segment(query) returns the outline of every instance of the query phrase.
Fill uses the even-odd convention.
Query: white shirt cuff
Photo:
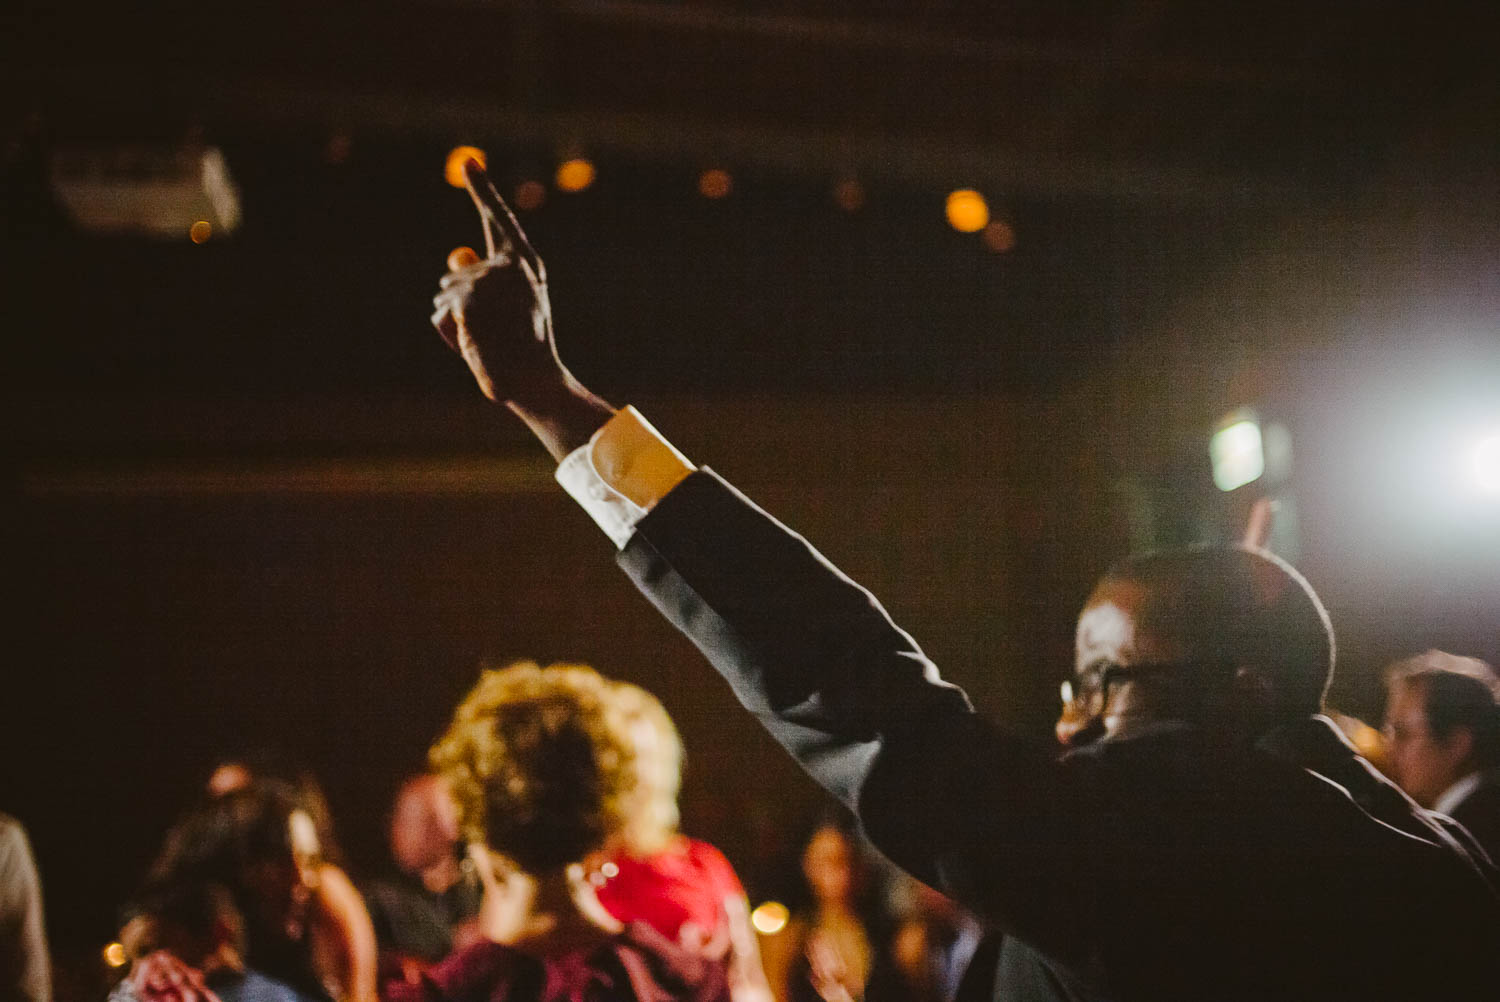
[[[593,441],[570,452],[559,465],[555,474],[556,480],[573,499],[583,508],[614,543],[617,549],[623,549],[633,533],[635,525],[646,514],[646,510],[611,488],[597,473],[591,459]]]
[[[633,408],[626,406],[592,436],[589,443],[574,450],[562,460],[555,473],[556,480],[591,517],[620,550],[626,546],[638,522],[650,511],[654,504],[696,468]]]

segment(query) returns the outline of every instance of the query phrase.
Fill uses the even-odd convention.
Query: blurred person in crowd
[[[143,987],[152,979],[170,975],[177,966],[155,956],[161,950],[192,969],[206,991],[211,991],[223,1002],[316,1002],[322,995],[310,995],[246,965],[246,924],[230,890],[220,884],[197,881],[164,886],[147,886],[127,908],[128,919],[121,940],[135,964],[129,976],[110,994],[111,1002],[133,1002],[150,994]]]
[[[766,971],[778,1002],[810,1002],[817,999],[863,999],[874,961],[872,938],[860,900],[865,874],[860,847],[850,823],[824,817],[815,825],[803,843],[799,867],[809,898],[807,906],[797,908],[781,932],[767,941],[765,951]]]
[[[16,819],[0,812],[0,1002],[50,1002],[52,995],[52,976],[45,929],[41,884],[26,831]]]
[[[261,746],[219,760],[210,771],[205,787],[210,796],[219,796],[245,788],[258,781],[274,782],[292,790],[301,808],[313,822],[322,848],[322,858],[325,863],[342,865],[343,857],[341,847],[335,833],[333,818],[326,793],[315,772],[292,756],[277,748]]]
[[[366,884],[365,893],[380,950],[381,980],[395,977],[414,982],[422,970],[475,940],[482,890],[477,872],[460,837],[458,807],[442,778],[429,772],[407,777],[396,794],[390,820],[389,845],[398,874]]]
[[[598,898],[607,911],[623,922],[643,920],[670,939],[724,965],[734,1002],[771,1002],[771,990],[765,975],[744,889],[730,862],[712,844],[680,834],[678,801],[684,754],[680,734],[658,698],[639,686],[615,680],[608,694],[623,717],[633,744],[637,779],[625,826],[590,866],[590,879],[596,884]]]
[[[1072,699],[1099,739],[1064,756],[1005,734],[985,721],[870,594],[713,473],[695,466],[631,407],[618,411],[580,383],[558,359],[544,265],[477,162],[465,174],[486,235],[486,255],[455,249],[434,301],[437,332],[466,362],[481,392],[519,416],[559,464],[557,478],[618,548],[620,565],[657,609],[696,644],[775,739],[857,816],[878,848],[918,878],[950,894],[1005,933],[995,988],[998,996],[1047,999],[1419,999],[1431,997],[1433,972],[1465,985],[1500,984],[1500,903],[1493,866],[1471,842],[1382,779],[1320,711],[1333,666],[1333,634],[1323,604],[1295,569],[1255,546],[1197,547],[1136,556],[1113,567],[1088,597],[1077,625]]]
[[[353,999],[339,978],[344,973],[317,949],[310,932],[320,909],[319,894],[324,871],[316,829],[293,790],[276,782],[260,781],[206,801],[189,811],[169,832],[162,850],[149,872],[148,883],[157,886],[216,884],[227,889],[244,921],[247,964],[307,995],[342,1000]]]
[[[461,826],[485,890],[478,923],[484,940],[454,954],[410,984],[392,982],[387,989],[395,1002],[459,1002],[478,998],[494,1002],[577,999],[728,1000],[723,967],[673,943],[645,922],[622,923],[601,906],[586,862],[623,834],[638,806],[636,748],[626,716],[618,710],[609,681],[583,665],[556,665],[546,668],[525,662],[487,671],[457,708],[450,727],[431,750],[432,765],[447,781],[459,806]]]
[[[987,938],[981,923],[953,900],[917,880],[901,874],[890,891],[890,909],[898,918],[895,928],[877,959],[867,996],[868,1002],[947,1002],[988,997],[998,951],[998,938]],[[964,984],[971,967],[980,982],[975,989]]]
[[[1494,860],[1500,860],[1500,704],[1496,698],[1500,681],[1491,667],[1483,661],[1432,650],[1394,664],[1387,671],[1386,737],[1390,748],[1390,774],[1417,802],[1462,824]]]
[[[310,829],[309,844],[316,844],[315,872],[310,874],[311,901],[305,919],[304,936],[321,984],[339,1002],[370,1002],[376,997],[378,952],[374,929],[365,901],[342,866],[342,853],[334,836],[332,815],[324,792],[314,773],[278,753],[263,749],[220,761],[212,771],[206,786],[211,797],[225,796],[265,782],[291,793],[299,813],[299,824]]]

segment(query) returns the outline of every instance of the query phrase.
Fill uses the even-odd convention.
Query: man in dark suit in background
[[[1500,860],[1500,704],[1497,700],[1497,678],[1493,669],[1483,661],[1432,650],[1392,665],[1387,672],[1388,698],[1385,725],[1392,776],[1414,800],[1461,823],[1493,860]]]
[[[434,323],[490,399],[508,404],[559,462],[558,479],[617,545],[620,563],[651,602],[702,650],[745,705],[821,784],[855,811],[875,845],[918,878],[950,894],[1007,934],[995,985],[997,999],[1413,999],[1431,997],[1434,971],[1468,984],[1500,984],[1492,946],[1500,934],[1500,907],[1488,868],[1455,834],[1376,774],[1317,712],[1332,668],[1333,642],[1325,611],[1303,578],[1271,555],[1248,548],[1181,551],[1132,559],[1102,579],[1079,617],[1073,699],[1097,722],[1098,741],[1064,758],[990,727],[873,599],[802,540],[709,471],[696,468],[631,408],[617,411],[578,383],[557,359],[543,266],[477,164],[468,166],[469,183],[486,229],[487,255],[455,250],[435,301]]]

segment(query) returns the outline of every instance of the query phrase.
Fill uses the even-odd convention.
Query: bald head
[[[1137,555],[1112,568],[1101,580],[1085,606],[1078,625],[1076,666],[1082,678],[1102,665],[1117,666],[1124,704],[1137,718],[1192,715],[1197,703],[1212,704],[1233,716],[1258,717],[1256,724],[1269,724],[1319,711],[1332,672],[1334,643],[1326,611],[1306,580],[1285,562],[1264,551],[1229,547],[1195,547]],[[1103,713],[1111,693],[1099,693]]]
[[[399,790],[392,811],[390,838],[393,857],[400,867],[410,873],[420,873],[452,858],[459,835],[457,808],[446,785],[440,777],[428,774],[410,777]]]

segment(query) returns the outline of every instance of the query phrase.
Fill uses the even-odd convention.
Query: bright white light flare
[[[1254,420],[1240,420],[1216,432],[1209,443],[1215,485],[1222,491],[1232,491],[1261,477],[1266,469],[1260,427]]]
[[[1479,442],[1472,453],[1472,469],[1476,480],[1481,489],[1488,493],[1500,494],[1500,431],[1486,437]]]

